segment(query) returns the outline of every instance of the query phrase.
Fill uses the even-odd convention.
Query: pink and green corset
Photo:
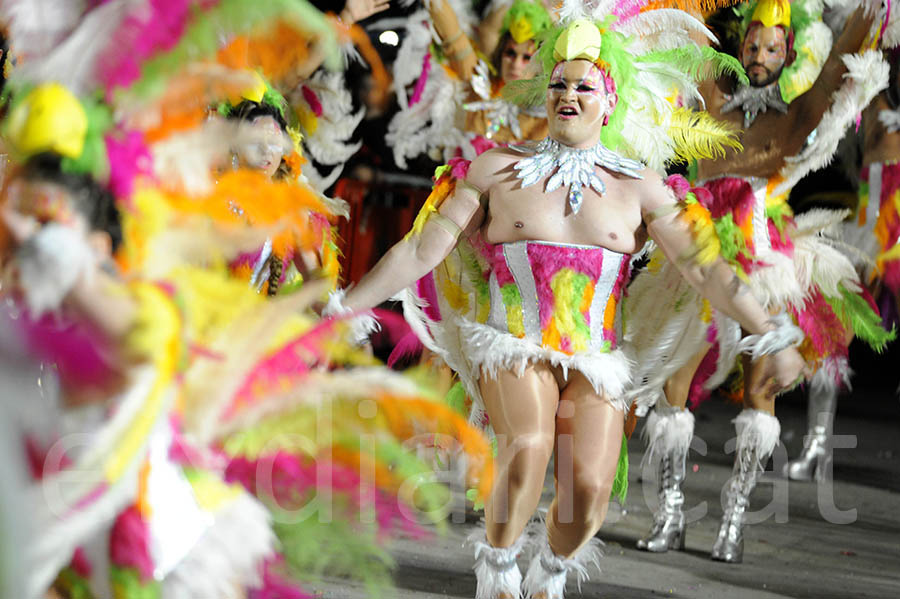
[[[630,257],[601,247],[563,244],[534,241],[521,241],[501,244],[480,243],[477,247],[487,268],[481,273],[489,291],[476,299],[488,303],[477,313],[488,315],[484,324],[549,349],[571,355],[582,352],[608,352],[616,349],[621,333],[620,300],[629,275]]]

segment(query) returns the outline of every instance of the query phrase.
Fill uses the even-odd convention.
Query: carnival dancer
[[[723,261],[714,257],[704,268],[689,259],[698,249],[679,202],[657,173],[637,160],[642,156],[658,167],[673,156],[708,152],[730,139],[705,116],[667,101],[673,82],[686,98],[697,93],[689,73],[740,67],[713,51],[702,51],[690,41],[690,34],[702,30],[690,16],[678,11],[637,13],[635,6],[602,1],[589,19],[580,3],[566,4],[562,24],[551,30],[536,56],[541,75],[522,86],[520,98],[544,99],[551,134],[538,144],[490,150],[471,163],[453,162],[443,173],[412,231],[342,300],[344,309],[365,310],[416,283],[419,301],[407,301],[408,314],[425,344],[457,371],[475,403],[485,410],[498,441],[498,479],[484,509],[488,528],[475,539],[477,598],[528,597],[560,599],[569,572],[584,580],[588,563],[598,558],[592,539],[604,519],[617,470],[627,407],[624,394],[631,375],[631,361],[622,345],[620,307],[633,253],[640,251],[648,233],[711,301],[741,321],[761,354],[771,354],[764,371],[779,387],[791,385],[801,372],[802,358],[782,340],[794,327],[789,322],[776,325]],[[535,553],[523,581],[515,559],[526,540],[522,534],[540,499],[546,468],[556,449],[556,496],[534,541]],[[634,38],[628,32],[643,31],[656,16],[666,21],[650,37]],[[690,123],[692,134],[676,123]],[[671,50],[654,51],[661,43]]]
[[[248,279],[252,287],[273,297],[285,283],[288,289],[297,288],[306,277],[318,278],[320,272],[336,284],[339,269],[336,246],[330,221],[347,214],[346,206],[341,200],[329,198],[312,190],[301,171],[301,158],[298,143],[300,132],[289,126],[286,117],[287,105],[283,97],[257,75],[257,86],[242,93],[241,102],[235,106],[227,102],[220,105],[219,112],[238,124],[231,147],[230,168],[255,170],[275,181],[307,188],[311,194],[317,195],[328,210],[310,212],[310,225],[306,232],[315,237],[312,244],[299,244],[289,236],[276,239],[267,239],[263,247],[257,251],[240,255],[231,267],[237,275]],[[234,204],[233,208],[252,221],[256,220],[254,207]]]
[[[821,5],[783,0],[763,0],[739,9],[745,27],[739,56],[750,84],[730,86],[728,80],[710,80],[700,88],[710,113],[743,128],[741,152],[729,149],[722,160],[699,160],[697,176],[703,186],[693,189],[682,179],[679,194],[709,208],[722,251],[767,310],[786,322],[797,322],[803,334],[781,341],[797,345],[809,367],[839,385],[848,375],[846,356],[848,339],[855,334],[879,349],[891,337],[880,326],[880,317],[849,261],[817,234],[829,220],[815,211],[794,220],[785,199],[789,189],[806,173],[827,163],[847,127],[885,83],[886,67],[877,50],[857,54],[874,21],[866,6],[854,12],[823,62],[830,32],[819,20]],[[722,382],[732,367],[739,344],[735,323],[717,314],[714,320],[706,305],[677,283],[674,266],[668,264],[636,279],[628,316],[633,340],[649,351],[639,356],[640,369],[632,395],[647,405],[659,401],[645,428],[649,443],[648,456],[659,457],[659,502],[650,533],[638,542],[639,549],[660,552],[684,546],[683,482],[685,460],[694,427],[693,414],[684,410],[689,394],[704,394]],[[773,412],[776,392],[762,373],[767,358],[751,363],[744,357],[744,410],[735,420],[737,443],[733,475],[726,485],[724,513],[711,556],[718,561],[741,562],[743,551],[743,517],[762,468],[778,441],[781,428]],[[666,310],[658,302],[660,286],[669,290],[671,300]],[[715,350],[707,352],[709,340],[717,341]]]
[[[106,3],[87,15],[48,56],[31,55],[29,68],[11,79],[12,101],[4,132],[25,168],[6,189],[4,220],[18,249],[12,259],[20,276],[3,291],[22,290],[26,304],[36,310],[74,307],[88,316],[82,319],[110,340],[93,353],[124,360],[127,377],[122,393],[94,393],[106,409],[98,430],[89,432],[86,452],[61,457],[58,468],[27,489],[36,525],[23,551],[29,597],[41,595],[63,565],[60,581],[74,594],[110,597],[241,597],[260,588],[263,596],[299,596],[295,583],[280,576],[311,568],[317,573],[353,555],[348,573],[375,586],[389,584],[382,536],[398,528],[421,533],[390,497],[427,508],[440,520],[440,487],[411,489],[402,476],[424,477],[429,471],[402,446],[423,429],[456,437],[479,471],[490,466],[488,444],[447,407],[428,399],[423,388],[376,367],[338,376],[328,370],[336,361],[373,366],[371,359],[336,339],[342,322],[318,323],[308,306],[329,286],[311,284],[300,293],[267,301],[224,272],[233,254],[286,230],[303,242],[311,237],[309,211],[325,209],[315,196],[292,185],[279,185],[248,169],[225,173],[212,186],[210,166],[227,135],[202,136],[209,100],[232,99],[249,84],[245,73],[182,61],[185,54],[203,60],[225,38],[247,27],[263,33],[273,16],[254,2],[229,2],[226,6],[204,3],[173,15],[166,4]],[[270,514],[281,499],[307,503],[320,485],[342,508],[326,526],[310,517],[302,531],[281,522],[279,548]],[[101,184],[87,173],[103,173],[121,194],[123,246],[113,267],[109,255],[112,245],[94,220],[112,225],[117,212],[94,198]],[[40,338],[57,353],[40,357],[66,368],[65,357],[75,361],[78,376],[95,374],[91,344],[56,343],[45,334]],[[228,199],[247,208],[253,195],[278,216],[255,228],[234,218]],[[266,418],[292,424],[291,438],[317,439],[314,451],[271,444]],[[305,2],[277,2],[277,18],[304,29],[315,25],[315,12]],[[151,69],[126,68],[136,53],[123,51],[122,40],[138,40]],[[267,464],[278,476],[273,488],[256,488],[257,463]],[[18,5],[15,18],[32,26],[45,5]],[[92,569],[76,546],[99,539],[101,549]],[[186,38],[163,40],[149,33],[163,20]],[[52,170],[30,160],[46,151],[55,153]],[[45,77],[61,77],[90,99],[85,100]],[[325,405],[341,416],[327,423],[314,417]],[[61,505],[45,502],[46,488],[62,489]],[[370,526],[354,525],[363,510],[376,517]],[[113,109],[95,100],[101,96],[124,102]],[[275,503],[264,507],[249,491]],[[86,68],[78,74],[71,60]],[[366,413],[356,407],[368,400]],[[359,446],[364,436],[373,446]]]
[[[411,22],[408,38],[411,49],[401,48],[395,68],[395,79],[401,86],[419,75],[410,71],[410,64],[424,65],[412,95],[391,122],[387,138],[398,166],[405,167],[407,159],[426,153],[446,160],[459,154],[469,159],[496,145],[544,138],[547,133],[546,116],[536,108],[523,108],[504,97],[501,92],[506,84],[529,77],[528,64],[535,52],[537,39],[551,24],[550,16],[541,3],[528,0],[516,0],[505,14],[499,43],[493,53],[489,64],[477,54],[474,43],[465,32],[456,13],[446,0],[428,3],[431,23],[442,44],[441,49],[449,69],[441,68],[428,48],[431,38],[417,34],[415,21]]]
[[[861,131],[862,161],[859,184],[859,202],[855,212],[842,225],[842,241],[856,249],[847,254],[855,265],[861,279],[876,300],[888,329],[897,323],[897,295],[900,290],[900,255],[896,246],[900,229],[898,194],[900,183],[900,90],[898,76],[898,50],[896,46],[898,21],[892,21],[884,34],[881,45],[889,55],[890,75],[887,89],[879,94],[863,114]],[[794,480],[829,480],[832,474],[830,441],[840,388],[826,377],[817,375],[812,379],[808,399],[807,431],[800,456],[785,465],[785,475]]]

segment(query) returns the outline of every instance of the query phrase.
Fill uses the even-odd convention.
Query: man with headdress
[[[815,235],[823,225],[803,215],[795,222],[785,198],[799,178],[828,161],[847,127],[883,84],[883,64],[877,51],[857,55],[874,20],[863,8],[854,12],[822,65],[829,33],[810,4],[780,0],[762,0],[738,9],[746,27],[738,54],[748,82],[734,86],[729,78],[708,81],[700,88],[711,115],[745,129],[740,138],[743,150],[727,149],[723,159],[701,159],[696,166],[700,189],[691,190],[710,211],[724,254],[766,309],[800,325],[803,334],[795,340],[810,369],[824,371],[836,385],[847,378],[847,339],[856,334],[878,349],[891,337],[878,326],[880,319],[847,259]],[[637,543],[640,549],[657,552],[683,547],[685,524],[682,487],[685,460],[695,424],[691,413],[683,409],[689,399],[699,401],[724,380],[733,365],[740,344],[733,320],[703,313],[674,322],[671,339],[678,339],[678,327],[693,337],[694,351],[683,344],[673,354],[640,361],[645,372],[664,373],[665,394],[660,398],[654,385],[642,385],[635,393],[659,404],[647,421],[648,455],[659,456],[659,502],[651,532]],[[775,387],[765,384],[764,357],[754,363],[744,360],[744,411],[734,420],[737,431],[734,474],[726,485],[724,513],[711,556],[718,561],[741,562],[743,550],[743,517],[760,472],[779,440],[780,426],[774,414]],[[630,293],[645,311],[629,314],[629,321],[646,328],[659,308],[652,306],[658,287],[652,274],[638,278]],[[717,348],[709,352],[708,338],[716,338]],[[802,36],[804,45],[801,54],[794,48]],[[656,361],[666,361],[666,368],[655,368]]]
[[[457,371],[477,407],[472,418],[482,422],[485,411],[498,441],[497,480],[485,507],[487,530],[474,539],[479,599],[516,598],[561,599],[569,571],[584,579],[587,565],[598,557],[592,541],[605,516],[611,494],[624,494],[619,466],[627,408],[624,393],[633,365],[621,343],[621,304],[630,272],[630,259],[650,235],[709,300],[737,319],[752,333],[748,345],[785,335],[715,254],[697,262],[697,244],[683,215],[686,209],[658,174],[637,159],[644,158],[658,168],[672,157],[727,143],[701,114],[668,103],[672,80],[682,82],[679,91],[689,96],[697,92],[691,74],[711,65],[729,68],[716,52],[702,53],[689,39],[697,24],[685,14],[668,14],[672,27],[642,39],[627,34],[640,29],[649,13],[630,15],[619,31],[614,20],[585,19],[579,2],[545,39],[535,58],[541,75],[519,87],[523,98],[544,102],[550,135],[538,144],[490,150],[470,164],[457,160],[441,170],[433,193],[410,232],[346,296],[334,295],[328,311],[366,310],[407,287],[407,316],[425,344]],[[545,523],[531,536],[535,555],[523,580],[515,560],[528,538],[523,532],[540,499],[546,468],[556,451],[556,494]],[[776,341],[760,352],[773,355],[765,370],[780,386],[790,385],[800,373],[800,357],[789,344]],[[616,3],[600,2],[599,13],[605,18]],[[663,40],[678,48],[671,51],[654,51]],[[692,131],[676,138],[672,129]]]

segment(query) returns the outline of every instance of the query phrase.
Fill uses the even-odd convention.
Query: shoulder
[[[653,169],[645,168],[641,173],[642,179],[638,180],[635,185],[639,190],[638,195],[640,202],[642,212],[647,213],[651,212],[667,204],[675,203],[674,197],[663,176]]]
[[[516,162],[529,154],[520,152],[505,147],[492,149],[480,155],[471,163],[466,177],[466,181],[485,192],[504,177]]]

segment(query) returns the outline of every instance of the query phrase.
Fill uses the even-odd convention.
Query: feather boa
[[[824,167],[830,163],[845,132],[861,112],[888,83],[889,68],[879,51],[869,50],[857,55],[843,55],[842,59],[848,70],[844,83],[832,96],[832,104],[821,120],[819,126],[809,138],[806,146],[798,155],[784,159],[785,163],[779,174],[783,180],[772,193],[778,196],[789,191],[808,173]]]

